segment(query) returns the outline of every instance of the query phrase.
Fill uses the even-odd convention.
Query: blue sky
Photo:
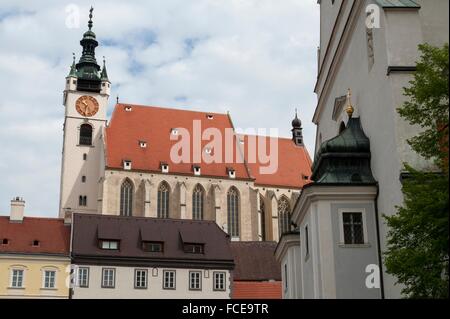
[[[10,201],[13,196],[22,196],[26,201],[26,214],[32,216],[57,216],[59,200],[59,188],[63,116],[62,95],[73,52],[79,57],[81,50],[79,42],[87,26],[89,6],[94,5],[94,28],[101,46],[97,50],[98,63],[106,55],[108,74],[113,85],[109,108],[110,113],[118,94],[123,102],[217,112],[230,112],[236,128],[278,128],[281,136],[290,136],[290,125],[296,107],[304,124],[304,136],[311,155],[314,150],[315,127],[311,122],[317,98],[313,92],[317,67],[316,53],[319,42],[319,7],[316,0],[223,0],[107,1],[18,1],[2,0],[0,7],[0,84],[2,91],[0,98],[0,175],[0,215],[8,214]],[[68,9],[78,8],[80,15],[79,29],[66,23],[74,11]]]

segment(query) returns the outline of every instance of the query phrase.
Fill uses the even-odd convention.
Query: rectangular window
[[[204,252],[204,245],[202,244],[184,244],[184,252],[188,253],[199,254],[203,254]]]
[[[111,268],[105,268],[103,269],[102,270],[102,288],[114,288],[115,286],[115,269]]]
[[[225,291],[226,284],[225,281],[226,276],[225,272],[214,272],[213,275],[213,290],[216,291]]]
[[[288,273],[287,264],[284,265],[285,281],[285,291],[289,290],[288,289]]]
[[[194,271],[190,271],[192,272],[189,272],[189,289],[192,290],[201,290],[201,272]]]
[[[147,287],[147,278],[148,272],[147,270],[137,269],[135,271],[135,289],[146,289]]]
[[[79,268],[78,269],[78,276],[77,274],[78,280],[78,286],[83,288],[87,288],[89,285],[89,268],[85,267],[81,267]]]
[[[119,242],[117,241],[100,241],[100,248],[106,250],[118,250],[119,246]]]
[[[142,245],[142,249],[147,252],[163,252],[163,243],[157,242],[143,242]]]
[[[358,245],[364,244],[363,218],[362,213],[343,213],[343,219],[344,243],[347,245]]]
[[[306,252],[306,256],[309,256],[309,233],[308,226],[306,226],[305,229],[305,242]]]
[[[163,288],[166,289],[176,289],[176,285],[175,280],[176,275],[175,271],[169,270],[164,270],[163,275]]]
[[[44,286],[43,288],[51,289],[55,288],[55,283],[56,271],[50,271],[46,270],[45,272],[44,270]]]
[[[13,268],[12,273],[11,287],[16,288],[22,288],[23,286],[23,277],[24,271],[19,269],[14,269]]]

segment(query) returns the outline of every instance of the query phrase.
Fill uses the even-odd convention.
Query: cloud
[[[217,112],[229,111],[237,128],[278,128],[281,136],[290,136],[290,124],[296,107],[304,124],[305,139],[311,155],[314,150],[315,128],[311,121],[316,103],[313,87],[316,76],[316,50],[319,40],[319,9],[315,0],[260,0],[136,1],[132,3],[115,0],[94,2],[94,30],[100,43],[97,53],[98,62],[106,55],[109,76],[113,84],[109,110],[110,115],[117,94],[123,102]],[[63,120],[62,91],[74,51],[78,58],[81,52],[79,42],[86,28],[88,11],[91,1],[77,1],[72,3],[80,9],[80,28],[70,28],[66,26],[68,2],[3,0],[0,6],[0,40],[2,44],[0,55],[0,84],[4,92],[0,98],[0,151],[0,214],[9,214],[9,201],[14,195],[23,196],[27,201],[27,215],[57,216],[59,200],[59,186]]]

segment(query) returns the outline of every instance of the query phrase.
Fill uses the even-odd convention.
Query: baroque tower
[[[65,109],[64,131],[62,157],[59,216],[64,217],[67,212],[97,213],[99,182],[104,173],[102,165],[104,156],[103,138],[106,121],[108,100],[110,95],[111,85],[107,75],[105,62],[103,58],[103,69],[98,65],[95,55],[95,49],[98,45],[95,34],[92,30],[92,16],[93,8],[91,7],[89,16],[88,29],[84,34],[80,43],[83,49],[80,60],[77,64],[74,56],[70,72],[66,79],[63,102]]]

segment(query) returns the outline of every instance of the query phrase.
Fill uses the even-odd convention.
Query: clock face
[[[90,96],[81,96],[76,102],[76,109],[80,115],[87,117],[91,117],[95,115],[98,111],[99,110],[99,106],[98,102],[94,97]]]

